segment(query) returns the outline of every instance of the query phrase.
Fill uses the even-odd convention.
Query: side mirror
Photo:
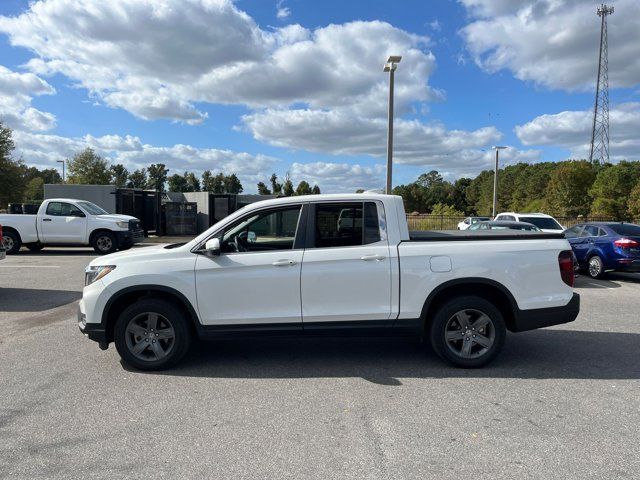
[[[217,256],[220,255],[221,251],[221,246],[219,238],[212,238],[205,243],[205,249],[209,254]]]

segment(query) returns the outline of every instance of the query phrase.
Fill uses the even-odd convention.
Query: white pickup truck
[[[295,196],[255,203],[240,209],[188,243],[113,254],[94,259],[86,269],[83,296],[78,308],[78,328],[104,350],[113,341],[124,362],[143,370],[165,369],[177,363],[186,353],[194,335],[204,339],[228,335],[271,334],[408,334],[425,336],[440,356],[458,367],[478,367],[492,360],[503,347],[507,330],[517,332],[574,321],[579,311],[579,295],[573,292],[573,259],[569,244],[562,234],[501,230],[409,233],[401,197],[395,196],[368,194]]]
[[[30,251],[37,251],[48,245],[61,245],[66,246],[91,245],[100,254],[114,253],[117,249],[125,250],[143,239],[144,235],[140,222],[137,218],[128,215],[110,214],[95,204],[83,200],[59,198],[46,200],[40,205],[37,215],[11,214],[0,215],[0,223],[3,228],[3,246],[7,254],[16,254],[24,244]]]

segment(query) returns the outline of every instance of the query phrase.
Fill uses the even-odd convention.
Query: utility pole
[[[393,144],[393,128],[394,106],[394,74],[398,64],[402,58],[401,56],[389,56],[387,61],[382,71],[389,73],[389,89],[388,112],[388,127],[387,150],[387,160],[386,183],[385,194],[391,194],[392,190],[392,166]]]
[[[57,163],[61,163],[62,165],[62,183],[65,183],[65,160],[57,160]]]
[[[492,217],[494,220],[497,213],[497,199],[498,183],[499,161],[499,150],[508,148],[505,146],[496,146],[492,148],[494,148],[496,153],[495,158],[494,182],[493,197]]]
[[[596,83],[596,91],[592,129],[590,152],[589,158],[590,162],[599,161],[602,163],[609,162],[609,108],[608,63],[608,49],[607,16],[613,14],[615,8],[602,4],[597,9],[597,14],[601,19],[601,28],[597,82]]]

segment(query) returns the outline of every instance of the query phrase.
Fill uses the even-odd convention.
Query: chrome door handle
[[[376,254],[372,254],[368,255],[365,255],[361,257],[361,260],[366,261],[370,261],[375,260],[380,261],[385,259],[386,257],[382,255]]]
[[[297,262],[293,260],[288,259],[286,260],[280,260],[272,262],[272,265],[275,266],[292,266],[296,264]]]

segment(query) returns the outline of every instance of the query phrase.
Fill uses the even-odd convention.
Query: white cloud
[[[323,162],[319,161],[305,164],[299,163],[293,163],[290,168],[289,172],[294,183],[304,179],[311,185],[318,184],[321,188],[323,193],[339,193],[354,192],[359,189],[364,189],[366,190],[380,188],[384,187],[384,179],[385,167],[382,165],[376,165],[372,167],[367,167],[355,164]]]
[[[322,110],[299,109],[295,110],[268,110],[243,116],[244,124],[256,139],[281,147],[342,155],[369,155],[381,158],[386,155],[387,119],[361,117],[346,109]],[[501,139],[501,133],[494,127],[486,127],[471,131],[459,130],[447,130],[441,123],[424,124],[417,120],[396,119],[394,126],[394,161],[399,164],[418,165],[445,171],[457,172],[478,171],[490,164],[482,151]]]
[[[565,111],[555,114],[547,114],[539,116],[525,124],[515,127],[515,131],[521,142],[525,145],[546,145],[563,147],[569,149],[573,158],[588,158],[591,136],[593,110]],[[613,160],[625,159],[636,160],[640,150],[640,102],[630,102],[618,105],[614,105],[610,111],[610,155]]]
[[[16,144],[16,155],[25,158],[30,164],[43,168],[57,167],[56,161],[71,157],[86,147],[91,147],[99,154],[107,158],[112,162],[124,164],[130,170],[147,167],[150,163],[165,163],[172,173],[182,173],[185,169],[199,174],[206,169],[237,174],[248,191],[253,191],[258,180],[266,181],[272,172],[277,159],[263,155],[252,155],[248,153],[209,148],[197,148],[192,146],[179,144],[163,147],[144,144],[138,137],[130,136],[108,135],[96,137],[90,135],[72,138],[48,134],[40,134],[22,131],[15,131],[13,136]]]
[[[0,65],[0,120],[15,129],[22,129],[36,131],[48,130],[55,127],[56,121],[54,114],[40,111],[30,105],[34,96],[49,95],[55,93],[54,88],[45,81],[32,73],[19,73]]]
[[[195,105],[199,102],[248,105],[252,107],[286,106],[303,103],[313,108],[327,108],[348,104],[383,115],[385,107],[386,76],[381,71],[382,63],[388,54],[403,54],[402,72],[397,81],[397,99],[400,110],[412,102],[421,102],[442,96],[441,92],[431,90],[427,83],[435,64],[434,56],[427,50],[428,38],[412,34],[380,21],[364,22],[359,21],[309,30],[295,24],[271,30],[261,30],[252,18],[240,10],[229,0],[84,0],[49,0],[31,4],[28,11],[16,17],[0,17],[0,31],[7,33],[12,44],[30,49],[36,55],[26,66],[39,75],[63,74],[109,106],[125,109],[144,119],[166,118],[191,123],[200,123],[206,117]]]
[[[460,0],[468,9],[474,20],[460,31],[475,62],[490,73],[507,68],[518,78],[551,88],[573,90],[592,89],[595,84],[600,26],[596,11],[597,4],[580,0]],[[618,0],[613,3],[616,12],[608,18],[609,32],[609,78],[612,87],[627,87],[640,84],[640,56],[637,51],[640,38],[640,3],[636,0]]]
[[[291,12],[290,8],[284,6],[284,0],[279,0],[277,3],[277,10],[276,15],[278,19],[285,19],[289,17],[291,13]]]

